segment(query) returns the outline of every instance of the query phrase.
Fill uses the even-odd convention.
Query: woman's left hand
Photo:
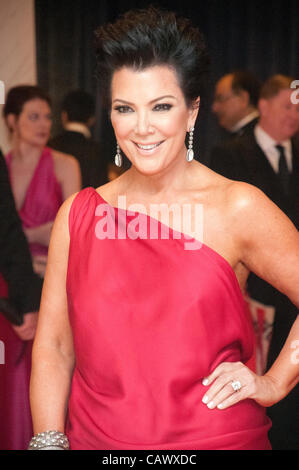
[[[230,363],[225,361],[219,365],[210,375],[203,380],[203,385],[210,386],[206,392],[202,400],[210,409],[218,408],[219,409],[225,409],[245,399],[249,398],[254,400],[262,406],[270,406],[279,401],[281,394],[281,390],[279,390],[279,386],[271,376],[259,376],[252,371],[241,362]]]

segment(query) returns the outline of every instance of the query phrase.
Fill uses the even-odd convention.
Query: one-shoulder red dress
[[[70,320],[73,333],[76,362],[71,388],[66,429],[71,449],[140,450],[157,449],[226,450],[271,449],[267,436],[270,424],[264,409],[253,400],[247,399],[225,410],[209,409],[201,402],[207,388],[202,385],[202,379],[208,375],[223,361],[247,361],[252,353],[254,337],[251,322],[247,315],[241,290],[232,267],[222,256],[204,244],[198,249],[185,249],[186,237],[159,222],[160,230],[169,229],[169,237],[150,237],[149,226],[154,220],[150,216],[113,207],[106,202],[94,188],[85,188],[75,197],[69,215],[70,242],[67,287]],[[143,237],[139,229],[143,225]]]

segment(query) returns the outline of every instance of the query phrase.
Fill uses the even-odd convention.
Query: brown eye
[[[123,105],[121,106],[116,106],[114,109],[118,112],[122,114],[129,113],[129,112],[133,112],[133,110],[128,106]]]
[[[172,107],[172,105],[165,103],[161,104],[157,104],[154,108],[155,111],[169,111]]]

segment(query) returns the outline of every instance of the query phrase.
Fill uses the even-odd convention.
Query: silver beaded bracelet
[[[34,436],[31,440],[29,444],[28,450],[69,450],[69,442],[67,436],[61,432],[57,431],[45,431]]]

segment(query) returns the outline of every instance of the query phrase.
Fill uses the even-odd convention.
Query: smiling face
[[[37,98],[27,101],[24,105],[22,110],[19,116],[11,115],[8,116],[9,120],[9,124],[18,139],[19,140],[35,146],[45,146],[49,138],[52,121],[51,114],[51,110],[47,102],[41,99]]]
[[[111,90],[111,120],[115,133],[116,138],[121,148],[134,166],[143,174],[156,174],[162,171],[172,164],[184,162],[186,153],[185,141],[186,133],[194,125],[198,110],[188,107],[174,71],[166,66],[154,66],[141,71],[125,67],[115,72],[112,79]]]

